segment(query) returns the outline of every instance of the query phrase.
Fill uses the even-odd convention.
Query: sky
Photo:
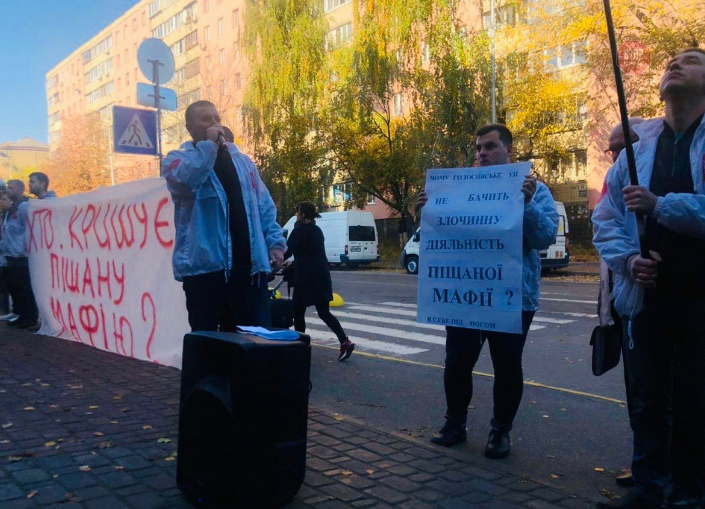
[[[115,19],[136,4],[138,0],[37,0],[33,2],[15,0],[3,2],[0,24],[0,142],[15,141],[27,136],[47,143],[47,110],[45,88],[45,76],[48,71]]]

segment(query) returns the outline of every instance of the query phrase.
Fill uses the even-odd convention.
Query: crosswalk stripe
[[[398,325],[402,325],[419,328],[441,331],[445,331],[445,326],[421,323],[410,320],[395,318],[391,318],[387,316],[381,316],[368,314],[356,313],[335,310],[335,316],[368,321],[379,322]]]
[[[363,324],[355,322],[341,321],[341,326],[345,329],[353,330],[373,334],[407,340],[441,345],[445,345],[445,340],[443,337],[420,333],[412,331],[389,328]],[[326,326],[324,322],[317,318],[306,318],[307,323]]]
[[[412,355],[428,351],[427,349],[403,346],[394,343],[371,340],[356,336],[349,336],[349,339],[356,344],[356,347],[360,347],[364,350],[372,350],[400,355]],[[331,331],[322,331],[314,329],[307,329],[306,333],[314,340],[326,341],[331,344],[339,344]]]
[[[417,313],[413,310],[401,309],[394,309],[390,308],[384,309],[377,306],[358,305],[356,304],[350,306],[350,309],[362,311],[385,312],[393,315],[408,316],[416,317]],[[545,328],[545,326],[532,324],[530,327],[531,331],[539,330]],[[408,333],[403,337],[408,339]]]
[[[550,301],[564,302],[573,303],[578,303],[591,304],[596,305],[598,301],[586,300],[562,299],[556,298],[551,298],[541,297],[541,300]]]
[[[400,307],[417,308],[417,304],[410,303],[392,302],[382,302],[381,305],[393,306]]]

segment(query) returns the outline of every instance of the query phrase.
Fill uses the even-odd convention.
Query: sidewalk
[[[107,509],[127,508],[146,509],[191,507],[181,496],[175,484],[180,371],[110,354],[83,345],[11,329],[0,323],[0,509],[39,507]],[[479,466],[469,455],[437,447],[402,435],[385,432],[327,411],[310,408],[307,477],[297,496],[284,507],[288,509],[391,508],[412,509],[443,508],[522,509],[588,509],[595,503],[511,474]]]

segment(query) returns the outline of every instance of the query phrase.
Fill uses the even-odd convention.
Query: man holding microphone
[[[188,107],[185,114],[186,128],[193,139],[167,155],[162,164],[161,173],[165,178],[175,206],[175,242],[173,256],[173,268],[175,279],[183,282],[190,325],[193,331],[232,331],[236,325],[270,326],[269,301],[267,275],[281,267],[286,246],[281,227],[276,222],[276,207],[253,162],[233,144],[225,141],[223,127],[216,107],[208,101],[197,101]]]

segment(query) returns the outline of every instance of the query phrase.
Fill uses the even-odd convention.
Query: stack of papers
[[[279,330],[273,331],[262,327],[254,326],[237,326],[237,331],[240,332],[259,336],[269,340],[290,341],[298,340],[300,336],[298,332],[289,330]]]

